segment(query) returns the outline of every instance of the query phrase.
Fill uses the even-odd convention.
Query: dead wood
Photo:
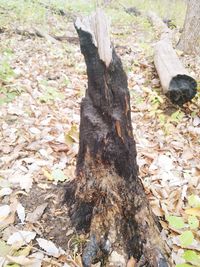
[[[135,7],[127,7],[121,3],[119,3],[122,7],[126,13],[128,13],[130,15],[135,17],[136,16],[141,16],[142,14],[142,12],[138,9]]]
[[[50,34],[46,32],[45,31],[38,28],[27,29],[23,29],[17,28],[19,29],[14,29],[14,33],[24,36],[36,36],[40,38],[44,38],[51,42],[56,43],[58,41],[62,42],[63,41],[67,41],[71,43],[77,44],[78,43],[78,39],[77,37],[62,35],[61,36],[55,35]]]
[[[155,44],[154,49],[154,63],[162,85],[163,91],[166,95],[171,101],[172,103],[177,104],[181,106],[185,103],[189,101],[196,95],[197,91],[197,83],[194,78],[190,76],[187,70],[185,69],[172,45],[172,32],[162,20],[153,12],[149,12],[148,15],[149,19],[153,26],[157,29],[161,36],[159,41]]]
[[[130,8],[125,8],[125,11],[129,14],[136,16],[140,16],[141,14],[141,12],[135,7],[128,7]]]
[[[47,41],[49,41],[53,43],[57,43],[58,41],[53,37],[43,30],[41,29],[35,28],[33,28],[29,30],[25,29],[15,29],[14,32],[20,35],[27,36],[36,36],[38,37],[47,39]]]
[[[137,260],[137,266],[168,266],[165,258],[166,250],[160,235],[158,220],[153,216],[146,197],[143,186],[138,176],[138,167],[136,161],[136,149],[132,131],[129,92],[127,86],[127,78],[120,60],[111,44],[110,40],[108,24],[104,13],[98,9],[96,13],[85,19],[76,21],[75,26],[79,36],[81,51],[84,56],[87,67],[88,85],[85,96],[81,103],[81,116],[79,150],[77,162],[77,178],[66,185],[66,200],[69,207],[69,214],[72,221],[78,231],[89,233],[89,240],[82,255],[83,267],[89,267],[94,263],[100,261],[102,266],[118,266],[125,267],[130,256]]]
[[[173,20],[167,18],[163,18],[163,22],[167,25],[168,28],[173,29],[177,28],[177,27],[174,22]]]

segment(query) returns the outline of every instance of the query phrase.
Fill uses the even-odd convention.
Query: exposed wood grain
[[[79,36],[81,51],[84,56],[87,67],[88,85],[85,96],[81,103],[81,116],[79,149],[76,170],[77,178],[66,185],[66,199],[69,206],[69,215],[77,231],[84,231],[89,233],[89,240],[83,252],[82,258],[84,267],[89,267],[94,263],[100,261],[102,266],[126,266],[131,255],[137,262],[137,266],[162,267],[167,267],[165,246],[160,236],[158,220],[153,215],[145,194],[143,186],[138,176],[138,168],[136,160],[137,153],[132,131],[129,91],[127,85],[127,77],[123,69],[121,61],[114,50],[110,46],[110,40],[107,30],[105,20],[99,20],[106,17],[99,9],[92,17],[77,21],[75,25]],[[104,41],[102,32],[106,33]]]
[[[83,20],[77,19],[75,25],[77,29],[81,29],[85,31],[90,33],[92,36],[94,45],[98,48],[98,51],[100,58],[106,65],[108,67],[112,59],[112,50],[109,31],[109,24],[108,20],[102,10],[98,8],[95,14],[92,14],[91,16],[84,19]]]
[[[160,39],[154,46],[154,63],[161,82],[162,87],[164,93],[168,96],[172,103],[177,104],[181,106],[185,103],[189,101],[196,95],[197,89],[197,84],[194,78],[190,76],[190,75],[181,62],[176,52],[173,47],[172,42],[172,32],[162,20],[153,12],[149,12],[148,17],[152,24],[159,33],[160,35]]]

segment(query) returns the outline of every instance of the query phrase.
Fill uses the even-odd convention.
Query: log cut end
[[[148,16],[150,20],[154,27],[159,28],[161,36],[159,40],[154,47],[154,61],[156,69],[160,79],[163,91],[170,100],[174,104],[181,106],[185,103],[189,101],[196,95],[197,91],[197,82],[190,76],[189,76],[187,71],[182,64],[176,52],[173,47],[172,42],[172,32],[156,14],[152,12],[149,12]]]
[[[197,82],[191,77],[187,75],[183,74],[184,75],[180,74],[177,75],[171,79],[169,86],[169,90],[166,95],[170,98],[171,102],[180,106],[189,101],[196,95],[197,91]]]

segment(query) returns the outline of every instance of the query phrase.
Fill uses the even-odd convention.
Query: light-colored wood
[[[147,14],[147,18],[148,18],[150,22],[159,34],[160,36],[161,34],[161,39],[167,38],[171,38],[172,36],[172,32],[162,20],[161,18],[157,16],[154,12],[150,11]]]
[[[162,87],[165,94],[169,91],[170,87],[170,83],[172,79],[178,75],[188,75],[189,77],[189,74],[180,61],[174,49],[173,48],[171,43],[169,39],[165,38],[156,43],[154,47],[154,63],[161,82]]]
[[[158,31],[160,35],[160,39],[154,46],[154,63],[158,74],[160,79],[163,90],[163,91],[166,95],[170,89],[171,90],[170,86],[171,84],[172,79],[176,79],[176,77],[182,78],[184,82],[187,82],[187,78],[191,76],[190,75],[181,62],[176,52],[173,47],[172,40],[172,30],[170,30],[164,22],[153,12],[149,12],[148,17],[150,21],[154,28]]]
[[[109,32],[109,28],[110,24],[103,11],[99,8],[97,8],[96,12],[90,16],[83,19],[78,18],[75,23],[75,25],[77,29],[81,29],[91,34],[92,36],[93,41],[94,45],[98,48],[98,51],[100,59],[104,62],[107,67],[109,66],[112,59],[112,49]]]

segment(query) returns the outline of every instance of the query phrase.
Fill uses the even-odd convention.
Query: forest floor
[[[46,9],[46,21],[45,28],[38,23],[26,22],[17,19],[13,10],[0,6],[0,13],[10,18],[0,28],[0,202],[0,266],[44,266],[82,266],[80,256],[87,237],[77,234],[67,215],[67,208],[64,204],[65,182],[74,178],[76,159],[78,148],[80,115],[80,103],[87,87],[87,79],[85,62],[81,54],[77,35],[73,25],[73,18],[80,14],[71,12],[66,17]],[[153,62],[153,45],[158,37],[155,31],[146,20],[125,14],[128,19],[124,22],[115,20],[111,28],[111,34],[114,46],[123,63],[127,75],[131,98],[131,110],[133,131],[138,153],[137,160],[140,171],[140,176],[154,213],[158,216],[163,227],[162,234],[171,250],[173,266],[186,261],[181,257],[185,250],[200,251],[199,234],[198,227],[189,229],[188,215],[192,217],[194,222],[200,215],[199,205],[192,210],[188,203],[188,199],[198,202],[200,173],[200,93],[189,103],[185,104],[182,108],[172,105],[164,95]],[[196,78],[200,80],[200,58],[183,54],[179,51],[183,63]],[[186,229],[191,230],[194,236],[191,244],[183,246],[179,237]],[[170,215],[177,216],[185,222],[185,227],[176,227],[173,222],[169,224],[166,217]],[[176,28],[174,34],[179,34]],[[121,13],[125,12],[121,6]]]

